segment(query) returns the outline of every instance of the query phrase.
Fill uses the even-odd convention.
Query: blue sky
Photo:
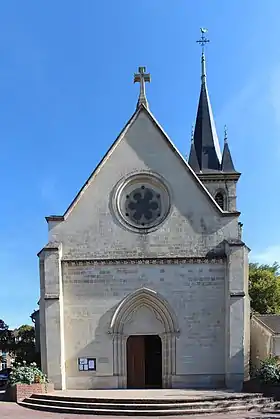
[[[138,1],[52,0],[14,0],[0,4],[0,172],[2,183],[0,214],[0,234],[1,238],[0,265],[1,296],[0,315],[12,328],[30,321],[29,316],[36,307],[39,294],[39,282],[37,253],[47,241],[47,226],[44,219],[46,215],[63,213],[77,192],[134,111],[139,87],[133,84],[133,74],[140,65],[146,65],[152,76],[152,82],[146,89],[152,112],[183,154],[189,151],[191,126],[195,119],[200,83],[200,48],[196,43],[201,25],[208,28],[211,42],[207,48],[208,85],[220,140],[223,134],[223,125],[227,124],[229,141],[236,167],[242,174],[238,189],[238,206],[242,213],[241,220],[244,224],[244,239],[252,251],[252,257],[262,262],[280,261],[280,249],[278,221],[280,169],[280,59],[278,39],[280,0],[237,0],[233,1],[201,0],[197,3],[189,0],[142,0]]]

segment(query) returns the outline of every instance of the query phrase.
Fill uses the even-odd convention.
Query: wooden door
[[[127,388],[145,388],[145,353],[144,336],[130,336],[127,341]]]

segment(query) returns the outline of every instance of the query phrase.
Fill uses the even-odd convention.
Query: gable
[[[221,209],[207,189],[198,177],[191,167],[178,150],[160,125],[149,110],[142,104],[135,112],[130,119],[115,141],[109,149],[95,169],[91,174],[65,212],[63,218],[67,217],[81,197],[84,192],[104,165],[120,142],[128,135],[134,123],[141,119],[146,115],[151,122],[161,138],[174,154],[182,166],[187,170],[203,192],[208,198],[214,207],[221,216],[232,216],[233,213],[228,214],[228,212],[221,210]],[[52,216],[46,218],[59,218],[62,220],[60,216]],[[143,141],[140,141],[140,148],[143,148]],[[147,131],[148,133],[153,128],[150,126]],[[139,147],[135,147],[137,148],[136,152],[139,152]],[[236,211],[236,215],[240,215],[240,213]],[[139,137],[142,137],[141,133]]]
[[[135,113],[113,145],[81,190],[65,213],[63,217],[49,217],[50,236],[49,240],[63,243],[66,252],[84,255],[105,255],[105,250],[108,257],[115,256],[119,252],[128,256],[129,254],[170,255],[170,247],[168,242],[173,235],[173,242],[178,248],[179,252],[186,252],[186,247],[197,242],[199,247],[191,250],[198,252],[219,243],[224,239],[236,239],[238,234],[237,222],[237,213],[224,213],[174,146],[152,115],[145,107],[141,106]],[[170,190],[171,209],[167,218],[158,228],[148,234],[136,234],[123,227],[115,217],[114,208],[114,192],[116,185],[136,173],[154,174],[165,180]],[[84,253],[77,249],[84,248]],[[205,247],[205,240],[209,242]]]

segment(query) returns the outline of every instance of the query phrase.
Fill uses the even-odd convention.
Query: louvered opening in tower
[[[215,199],[217,203],[221,208],[222,210],[226,209],[224,207],[225,202],[224,201],[224,195],[220,192],[219,192],[215,195]]]

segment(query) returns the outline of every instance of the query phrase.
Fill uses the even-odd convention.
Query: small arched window
[[[215,196],[215,200],[222,210],[226,209],[225,208],[225,200],[224,196],[222,192],[218,192]]]

